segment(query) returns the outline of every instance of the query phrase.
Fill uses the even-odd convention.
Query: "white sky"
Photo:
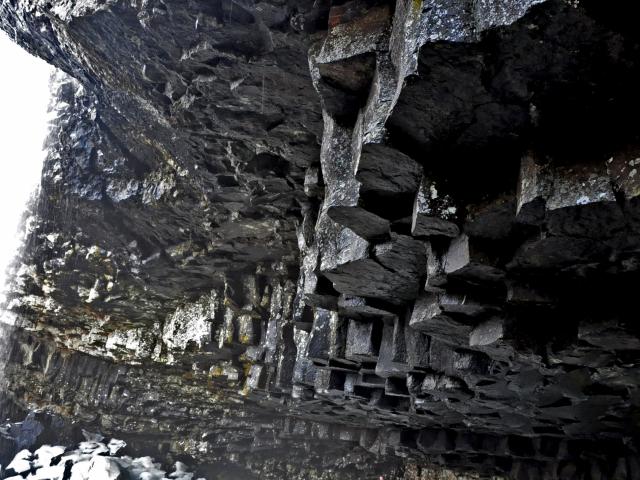
[[[5,270],[14,255],[18,245],[17,230],[20,218],[30,194],[38,186],[44,155],[42,147],[48,129],[48,120],[47,109],[50,97],[48,84],[52,68],[43,61],[32,56],[12,42],[4,32],[0,31],[0,60],[2,67],[0,74],[0,147],[0,290],[5,286]]]

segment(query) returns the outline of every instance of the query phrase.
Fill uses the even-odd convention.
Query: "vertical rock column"
[[[426,271],[427,248],[424,242],[391,231],[391,222],[368,207],[361,194],[368,192],[380,204],[399,196],[413,199],[420,183],[422,168],[411,159],[384,145],[384,126],[401,91],[405,77],[415,69],[423,2],[399,0],[393,10],[388,4],[366,9],[365,2],[352,2],[331,8],[328,37],[310,51],[310,70],[323,107],[324,129],[320,162],[321,178],[313,166],[308,173],[307,194],[314,194],[324,187],[315,227],[311,233],[309,224],[314,212],[308,213],[299,232],[302,266],[297,297],[299,304],[295,311],[297,354],[294,396],[311,395],[315,392],[325,395],[342,395],[348,390],[350,395],[370,397],[373,391],[384,392],[386,373],[379,378],[376,373],[388,370],[396,359],[405,360],[397,344],[393,353],[392,336],[399,341],[404,331],[405,318],[400,319],[394,313],[371,306],[365,297],[380,298],[399,307],[417,297],[419,280]],[[390,381],[386,391],[404,396],[405,382]],[[385,363],[376,369],[375,363],[387,350],[390,364]],[[407,367],[401,365],[391,371],[405,376]],[[385,171],[386,166],[398,175],[391,175]],[[388,330],[390,337],[385,344],[384,335]]]

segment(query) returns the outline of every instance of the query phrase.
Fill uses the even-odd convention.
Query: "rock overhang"
[[[237,451],[276,451],[284,446],[266,436],[321,442],[331,439],[391,458],[393,453],[421,462],[521,478],[534,475],[624,474],[634,478],[637,395],[636,330],[631,316],[637,257],[634,118],[637,38],[628,25],[629,5],[612,14],[594,2],[356,2],[310,4],[219,2],[183,7],[165,3],[62,6],[34,18],[25,6],[4,4],[3,25],[22,26],[16,37],[78,79],[59,79],[60,107],[44,175],[43,195],[34,212],[40,223],[26,251],[14,305],[27,327],[72,350],[126,364],[173,379],[177,393],[214,384],[219,409],[202,415],[228,427],[264,424],[230,442],[212,433],[205,444]],[[142,382],[127,401],[132,415],[154,415],[135,399],[148,398]],[[90,417],[106,428],[120,407],[104,403]],[[78,393],[56,403],[90,410],[88,400]],[[225,405],[245,404],[246,424],[225,412]],[[106,391],[121,391],[130,381],[117,376]],[[32,350],[12,356],[18,366],[34,356]],[[287,418],[284,425],[261,418],[276,413]],[[197,420],[172,412],[198,432]],[[190,395],[181,408],[201,411]],[[130,429],[143,435],[147,424]]]

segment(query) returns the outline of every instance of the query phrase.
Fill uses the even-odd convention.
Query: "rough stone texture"
[[[41,190],[27,218],[28,238],[15,269],[5,319],[11,333],[2,388],[8,393],[2,404],[14,450],[44,441],[53,429],[73,444],[79,424],[124,438],[133,449],[172,461],[189,458],[207,478],[390,478],[639,479],[638,440],[640,334],[635,319],[635,292],[640,275],[639,119],[640,43],[632,4],[558,0],[328,1],[50,2],[1,0],[0,25],[22,45],[61,68],[54,81],[56,119],[49,140]],[[35,407],[42,410],[21,423],[15,421]]]

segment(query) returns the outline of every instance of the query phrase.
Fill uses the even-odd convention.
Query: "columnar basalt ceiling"
[[[170,459],[188,458],[212,478],[428,478],[440,474],[527,479],[640,479],[637,445],[640,398],[640,336],[635,303],[640,267],[640,119],[640,36],[635,25],[637,8],[630,2],[542,0],[162,1],[78,1],[0,0],[0,26],[24,47],[60,68],[53,81],[55,121],[49,139],[41,190],[25,220],[30,232],[14,272],[5,316],[10,334],[2,409],[13,417],[37,407],[70,443],[80,425],[123,437],[141,451]]]

